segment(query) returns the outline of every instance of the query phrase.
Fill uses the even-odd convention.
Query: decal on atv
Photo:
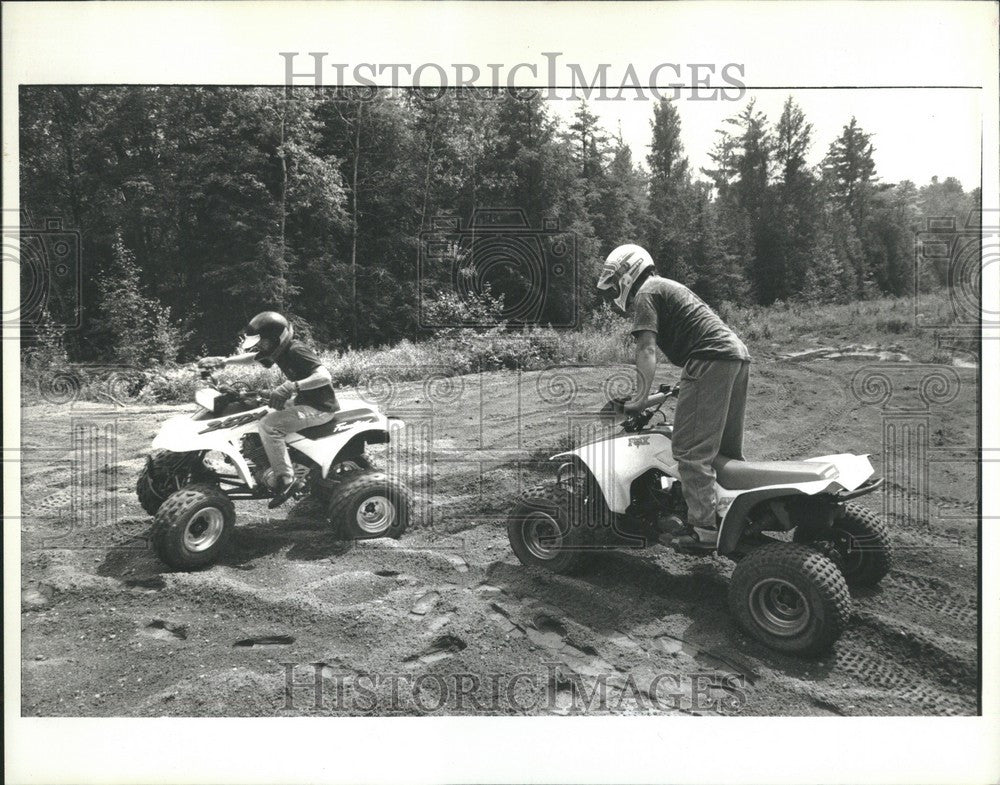
[[[224,428],[234,428],[260,419],[267,413],[264,411],[247,413],[216,421],[212,423],[207,427],[198,433],[201,434]]]
[[[630,437],[628,440],[628,447],[637,447],[649,444],[650,440],[650,436],[641,436],[639,437]]]

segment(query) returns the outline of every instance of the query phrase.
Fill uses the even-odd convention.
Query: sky
[[[979,90],[946,88],[870,89],[748,89],[739,101],[693,101],[682,98],[676,102],[681,120],[682,141],[693,172],[711,165],[708,155],[726,118],[739,113],[752,98],[774,126],[778,122],[785,100],[790,96],[800,105],[813,128],[813,143],[807,160],[817,165],[853,114],[864,131],[871,134],[878,175],[883,182],[894,183],[907,178],[919,186],[929,183],[932,177],[958,177],[966,191],[979,186],[981,159],[981,99]],[[603,101],[593,96],[587,105],[610,133],[617,134],[619,127],[626,143],[632,148],[634,161],[645,163],[651,139],[650,121],[654,110],[652,100],[636,100]],[[579,107],[580,100],[549,100],[548,105],[555,116],[568,120]]]

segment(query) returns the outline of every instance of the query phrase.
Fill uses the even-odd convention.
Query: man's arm
[[[245,364],[252,362],[257,358],[254,352],[227,357],[217,356],[209,356],[200,359],[197,364],[200,368],[207,370],[220,370],[228,365]]]
[[[332,383],[332,377],[326,366],[318,365],[312,374],[298,381],[287,380],[270,392],[269,404],[272,408],[281,409],[290,398],[303,390],[313,389]]]
[[[254,361],[256,358],[256,353],[252,352],[241,354],[223,358],[225,364],[228,365],[247,364]]]
[[[637,378],[636,391],[632,399],[624,405],[625,413],[634,414],[645,408],[650,388],[654,379],[658,361],[656,351],[656,333],[649,330],[641,330],[634,333],[636,338],[635,362]]]
[[[296,383],[299,390],[307,390],[321,387],[332,383],[332,377],[328,369],[320,364],[311,375],[301,380]]]

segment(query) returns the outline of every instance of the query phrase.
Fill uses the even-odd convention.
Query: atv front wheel
[[[149,456],[136,482],[136,493],[141,506],[149,515],[154,516],[167,497],[191,480],[191,473],[188,463],[189,455],[160,450]]]
[[[169,566],[177,570],[190,571],[210,565],[217,560],[230,536],[235,522],[235,510],[231,499],[216,486],[205,484],[197,484],[182,488],[168,497],[160,507],[156,515],[152,538],[153,548],[159,558]]]
[[[808,529],[796,528],[793,541],[806,544],[832,546],[836,554],[835,559],[849,586],[863,587],[876,585],[888,574],[892,565],[892,549],[887,525],[877,514],[853,502],[847,502],[841,514],[833,521],[832,540],[822,536],[818,537],[814,532]]]
[[[403,483],[381,472],[351,471],[341,475],[345,478],[332,490],[329,500],[329,518],[335,529],[347,539],[370,539],[384,537],[399,538],[407,527],[412,503],[410,491]]]
[[[729,588],[729,607],[738,624],[756,638],[770,647],[784,652],[806,656],[815,656],[827,651],[839,637],[845,628],[850,614],[851,601],[843,575],[832,561],[811,547],[799,544],[779,542],[758,547],[738,562],[733,572]]]
[[[578,508],[575,495],[566,485],[551,483],[529,488],[522,494],[508,518],[507,531],[510,544],[519,561],[526,566],[536,566],[561,575],[581,571],[593,558],[593,533],[581,516],[573,513]]]

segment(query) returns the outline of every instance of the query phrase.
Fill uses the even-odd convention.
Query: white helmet
[[[644,272],[654,267],[654,263],[648,252],[638,245],[626,244],[615,248],[608,256],[598,279],[596,287],[601,296],[608,300],[616,311],[624,315],[634,286]]]

